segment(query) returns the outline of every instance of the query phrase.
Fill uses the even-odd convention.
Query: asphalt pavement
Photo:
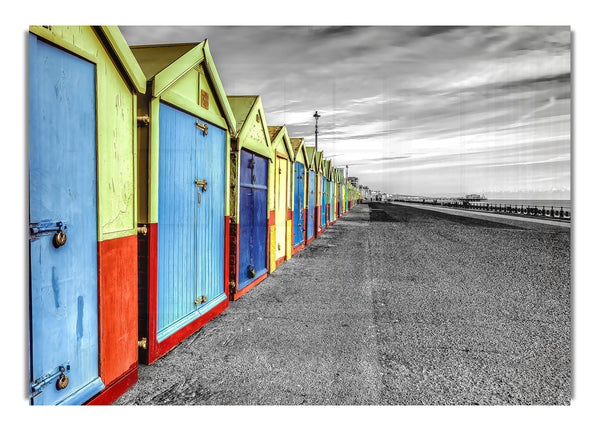
[[[532,223],[530,227],[387,204],[361,204],[346,214],[304,249],[280,266],[260,284],[231,305],[228,309],[149,367],[140,364],[138,383],[114,403],[120,405],[196,404],[219,405],[318,405],[569,404],[571,396],[571,297],[570,231]]]

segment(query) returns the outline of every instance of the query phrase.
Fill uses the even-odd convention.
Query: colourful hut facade
[[[327,227],[331,225],[334,221],[333,214],[334,185],[333,176],[333,168],[331,160],[325,160],[325,167],[326,185],[326,189],[327,197],[326,195],[327,207]]]
[[[324,189],[323,166],[323,151],[319,151],[315,153],[315,160],[314,164],[316,175],[317,188],[316,205],[316,236],[318,237],[321,233],[324,227],[323,219],[324,215],[323,210],[323,193]]]
[[[292,234],[292,255],[305,247],[306,215],[306,178],[308,158],[304,141],[304,138],[291,138],[291,143],[294,154],[294,168],[292,172],[292,177],[291,186],[293,191]]]
[[[271,236],[270,272],[274,271],[276,267],[291,257],[292,206],[291,183],[291,172],[294,156],[286,126],[268,126],[271,143],[275,158],[274,173],[274,195],[275,221],[274,232]]]
[[[274,156],[265,115],[260,96],[227,96],[236,120],[237,132],[232,139],[230,184],[232,217],[230,236],[230,299],[236,300],[267,277],[271,258],[270,235],[276,235],[274,196]]]
[[[316,236],[316,211],[317,205],[316,201],[318,197],[318,183],[315,170],[316,158],[315,147],[306,146],[307,161],[306,190],[306,202],[305,206],[306,210],[306,220],[305,241],[307,246]]]
[[[136,154],[136,94],[145,90],[145,77],[117,27],[84,26],[30,26],[29,31],[29,116],[30,326],[30,403],[35,405],[110,403],[137,381],[137,337]]]
[[[141,46],[131,48],[147,79],[147,92],[138,99],[138,200],[139,314],[140,359],[149,365],[228,307],[228,253],[229,213],[228,188],[230,135],[235,133],[235,121],[206,41],[199,43]]]

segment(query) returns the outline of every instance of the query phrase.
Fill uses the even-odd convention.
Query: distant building
[[[348,180],[354,187],[358,187],[358,177],[348,177]]]
[[[368,186],[365,186],[361,184],[358,187],[358,189],[361,195],[365,198],[369,198],[371,193],[371,192]]]

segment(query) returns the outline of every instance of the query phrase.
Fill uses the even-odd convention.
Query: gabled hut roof
[[[308,155],[307,155],[305,143],[304,138],[290,138],[291,145],[294,153],[294,161],[298,160],[300,152],[302,152],[303,158],[305,162],[305,164],[308,164]]]
[[[209,49],[208,40],[202,42],[137,46],[130,47],[147,80],[152,82],[151,96],[158,97],[192,69],[201,63],[206,65],[207,77],[213,88],[224,118],[231,133],[236,133],[236,122]]]
[[[285,125],[281,126],[268,126],[268,130],[272,148],[275,152],[282,147],[284,148],[279,151],[283,153],[283,149],[289,160],[294,161],[294,153],[288,133]]]

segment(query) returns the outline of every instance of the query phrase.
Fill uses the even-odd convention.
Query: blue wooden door
[[[240,150],[240,196],[239,219],[239,235],[238,290],[242,289],[254,280],[267,272],[267,195],[268,173],[268,163],[267,159],[244,150]]]
[[[315,172],[309,169],[308,190],[308,204],[307,227],[307,240],[311,239],[314,235],[315,227],[315,216],[314,212],[315,206]]]
[[[157,340],[160,342],[202,315],[227,297],[224,291],[224,249],[225,131],[209,124],[206,135],[197,125],[205,124],[197,118],[161,102],[159,110],[159,154],[157,276]]]
[[[345,211],[348,211],[348,189],[346,185],[345,187],[345,191],[344,195],[345,203]]]
[[[196,231],[197,245],[197,276],[198,296],[205,297],[207,301],[196,308],[203,313],[226,298],[224,282],[225,212],[225,184],[226,138],[224,130],[208,124],[208,132],[206,136],[201,129],[196,128],[196,179],[207,182],[206,191],[202,185],[196,186],[197,216]]]
[[[333,182],[329,182],[329,220],[331,223],[334,219],[334,189],[335,183]]]
[[[322,188],[321,209],[321,228],[325,228],[326,227],[327,215],[327,181],[323,176],[322,181]]]
[[[32,404],[82,404],[104,387],[98,373],[97,215],[96,208],[96,138],[95,65],[44,42],[30,34],[29,39],[29,180],[30,264],[30,393]],[[66,234],[66,242],[57,248],[53,241],[59,230]],[[58,389],[57,382],[63,373],[69,381],[66,387]]]
[[[304,189],[305,185],[304,178],[304,165],[300,163],[296,162],[294,166],[294,240],[293,242],[295,248],[304,242]]]

